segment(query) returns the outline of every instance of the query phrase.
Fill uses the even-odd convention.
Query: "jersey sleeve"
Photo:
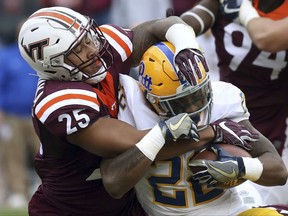
[[[113,54],[121,57],[122,62],[126,61],[131,55],[133,50],[133,45],[132,41],[133,35],[131,30],[129,29],[124,29],[115,25],[101,25],[100,28],[106,38],[115,51]]]
[[[218,119],[224,118],[228,118],[236,122],[239,122],[243,120],[248,120],[250,115],[250,114],[246,106],[245,97],[244,93],[237,87],[229,83],[224,82],[220,81],[215,81],[211,83],[212,87],[213,95],[213,102],[211,118],[211,122],[213,122],[217,120]]]
[[[126,122],[134,126],[140,130],[150,129],[158,123],[159,119],[156,113],[151,110],[148,105],[141,90],[137,81],[131,77],[126,75],[120,75],[121,90],[119,93],[119,108],[118,119]]]
[[[263,3],[262,1],[258,0],[254,0],[253,2],[253,6],[254,6],[258,13],[261,17],[266,17],[274,20],[285,19],[287,16],[288,5],[288,1],[283,1],[276,9],[273,5],[268,8],[270,9],[269,13],[267,9],[268,6]],[[270,8],[274,7],[272,11]],[[264,10],[266,9],[267,11]]]
[[[58,90],[56,86],[58,82],[51,82],[43,92],[38,93],[40,97],[39,98],[34,107],[34,114],[40,122],[44,125],[54,134],[58,136],[63,137],[69,135],[89,126],[99,118],[101,113],[100,110],[100,103],[97,98],[97,95],[90,86],[84,83],[76,82],[61,82],[61,89]],[[52,91],[51,89],[57,89]]]

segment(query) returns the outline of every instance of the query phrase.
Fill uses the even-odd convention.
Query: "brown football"
[[[216,144],[219,146],[227,152],[234,156],[245,157],[252,157],[249,152],[242,148],[231,144]],[[216,160],[217,158],[216,154],[211,150],[205,148],[198,152],[193,156],[191,160],[201,159],[210,160]],[[234,187],[243,183],[247,180],[246,179],[240,178],[241,179],[234,180],[230,182],[224,183],[219,183],[215,186],[218,188],[223,189],[228,189]],[[190,166],[192,173],[195,173],[204,169],[206,168],[194,166]]]

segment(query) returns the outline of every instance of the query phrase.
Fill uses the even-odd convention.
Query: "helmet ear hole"
[[[149,60],[151,62],[155,62],[155,60],[154,59],[150,57]]]

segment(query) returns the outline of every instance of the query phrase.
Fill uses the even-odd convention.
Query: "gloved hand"
[[[242,1],[243,0],[220,0],[220,10],[223,16],[233,21],[239,18],[239,14],[240,8]]]
[[[191,119],[187,113],[182,113],[168,119],[164,121],[160,121],[159,123],[160,129],[161,127],[162,134],[165,140],[168,139],[173,139],[174,141],[181,137],[182,138],[186,138],[191,139],[197,142],[199,141],[199,135],[197,131],[197,124]]]
[[[248,144],[247,141],[251,141],[253,142],[258,140],[259,138],[259,134],[251,130],[245,126],[241,124],[231,121],[233,120],[225,119],[220,119],[210,124],[212,127],[215,133],[215,137],[213,141],[211,142],[216,143],[220,143],[233,144],[237,146],[241,147],[248,151],[252,149],[251,145]]]
[[[178,75],[180,79],[184,77],[189,83],[193,86],[197,85],[199,79],[202,79],[203,74],[201,71],[204,69],[207,73],[209,70],[209,68],[206,60],[201,51],[197,49],[184,49],[179,52],[175,57],[175,64],[177,68]]]
[[[245,173],[245,168],[244,163],[242,157],[236,157],[231,155],[216,144],[215,144],[207,148],[209,148],[214,151],[217,156],[217,161],[200,159],[190,161],[188,166],[198,166],[203,167],[206,169],[193,174],[192,177],[194,180],[198,180],[200,184],[207,184],[208,188],[212,187],[216,187],[217,183],[221,183],[226,184],[237,179],[241,178]]]

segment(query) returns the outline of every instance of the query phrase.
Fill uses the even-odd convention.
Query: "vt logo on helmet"
[[[43,60],[43,48],[49,44],[49,39],[45,39],[37,43],[31,44],[29,44],[29,47],[26,47],[24,44],[23,47],[29,57],[35,62],[38,60]],[[35,54],[36,52],[36,56]]]

